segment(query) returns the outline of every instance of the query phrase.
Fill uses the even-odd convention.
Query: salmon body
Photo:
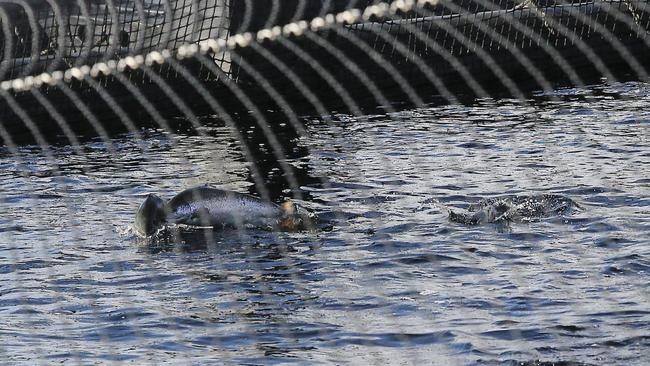
[[[199,227],[224,227],[245,228],[280,229],[289,231],[300,230],[306,227],[313,227],[315,216],[292,203],[287,201],[280,205],[245,194],[208,187],[198,187],[188,189],[180,193],[167,202],[151,193],[140,206],[136,215],[135,226],[137,232],[148,237],[166,225],[171,224]]]
[[[245,194],[206,187],[198,187],[185,190],[174,197],[167,203],[167,210],[170,215],[168,221],[177,224],[182,224],[194,226],[221,226],[244,227],[271,227],[279,225],[281,220],[286,217],[285,213],[279,205]]]

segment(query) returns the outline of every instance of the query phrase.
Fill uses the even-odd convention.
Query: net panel
[[[346,88],[364,90],[367,86],[346,78],[348,69],[340,64],[349,59],[388,93],[400,89],[394,70],[415,88],[422,86],[424,95],[438,95],[449,101],[466,94],[472,97],[505,93],[521,98],[525,90],[548,89],[559,84],[582,84],[600,78],[646,77],[646,67],[640,62],[647,53],[647,33],[648,19],[645,2],[613,1],[580,2],[530,1],[525,2],[473,0],[430,2],[399,2],[401,8],[371,1],[329,2],[316,1],[256,2],[228,0],[136,1],[31,1],[2,2],[3,54],[1,71],[4,89],[23,104],[38,107],[39,103],[21,90],[24,85],[36,85],[55,98],[58,88],[41,81],[55,79],[65,82],[83,98],[94,93],[87,83],[75,79],[70,70],[82,69],[85,77],[91,74],[119,100],[124,87],[99,69],[118,69],[155,101],[155,84],[133,64],[143,64],[148,54],[158,51],[177,59],[179,47],[193,44],[198,46],[188,49],[194,57],[185,57],[180,63],[200,80],[210,83],[208,90],[228,99],[227,89],[218,80],[225,77],[256,93],[258,80],[239,66],[245,62],[288,93],[304,94],[286,83],[287,77],[260,52],[259,46],[290,67],[312,90],[326,92],[332,89],[314,69],[312,64],[286,48],[285,39],[306,52]],[[155,71],[170,85],[182,83],[177,72],[162,63]],[[213,70],[200,59],[209,57],[217,68]],[[361,17],[369,8],[381,15]],[[412,99],[402,93],[395,93],[397,99]],[[5,120],[16,120],[5,111]],[[317,43],[305,33],[320,38]]]
[[[200,126],[199,116],[212,115],[231,120],[235,115],[281,113],[295,121],[295,115],[327,114],[334,110],[362,114],[361,109],[400,104],[420,106],[429,103],[455,103],[486,97],[515,97],[523,102],[530,91],[550,92],[559,86],[583,86],[593,82],[648,78],[645,60],[650,44],[647,38],[648,15],[645,2],[615,1],[568,2],[558,1],[400,1],[389,3],[373,1],[330,2],[326,1],[262,2],[214,0],[106,1],[23,1],[1,2],[0,14],[4,36],[0,89],[2,137],[6,144],[91,135],[104,136],[145,127],[190,120],[194,130]],[[294,134],[300,135],[301,127],[293,121]]]
[[[74,192],[84,180],[64,180],[74,170],[48,154],[48,141],[70,143],[69,155],[89,160],[88,169],[101,176],[103,186],[87,188],[110,191],[115,175],[128,175],[135,186],[168,184],[167,193],[177,189],[179,172],[168,172],[154,161],[176,142],[173,136],[153,148],[141,148],[137,143],[149,143],[139,126],[180,133],[180,149],[199,151],[202,159],[212,161],[194,180],[225,182],[224,176],[235,170],[233,187],[273,199],[283,195],[309,195],[300,183],[328,185],[312,177],[299,160],[307,154],[293,143],[307,134],[300,120],[302,114],[322,116],[324,126],[339,111],[362,117],[378,105],[395,116],[391,123],[417,118],[417,111],[404,118],[393,112],[401,106],[453,103],[498,96],[516,97],[523,114],[530,91],[550,91],[561,85],[584,86],[596,80],[646,80],[649,24],[645,1],[392,1],[326,1],[176,0],[128,1],[0,0],[2,63],[0,67],[0,139],[7,161],[4,166],[17,171],[17,178],[60,180]],[[112,208],[66,195],[54,215],[69,214],[61,222],[27,206],[14,211],[31,215],[28,220],[13,217],[2,225],[28,222],[26,226],[46,222],[70,237],[72,251],[78,250],[78,236],[91,237],[101,228],[112,241],[114,230],[98,213],[89,226],[64,226],[86,219],[78,213]],[[165,277],[170,268],[154,267],[155,275],[144,280],[149,287],[153,281],[162,294],[151,311],[165,315],[168,324],[189,298],[205,296],[194,282],[170,289]],[[260,307],[268,308],[266,298],[287,293],[281,286],[292,279],[294,263],[275,267],[289,249],[275,241],[268,257],[250,265],[264,269],[264,277],[278,278],[277,293],[256,283],[250,286]],[[73,322],[101,324],[111,302],[132,306],[133,298],[108,297],[93,288],[101,284],[92,281],[76,301],[90,309],[79,318],[69,315]],[[93,330],[89,340],[118,348],[124,346],[122,335],[135,329],[130,339],[145,339],[150,324],[134,315],[134,327]],[[221,341],[214,333],[262,345],[260,352],[273,355],[263,332],[231,322],[233,327],[208,334],[201,344],[213,346]],[[43,234],[43,241],[22,238],[20,227],[3,237],[28,241],[22,251],[11,250],[12,261],[28,268],[47,261],[20,262],[27,250],[42,250],[47,260],[56,255],[48,252],[52,241]],[[36,349],[34,357],[75,358],[84,364],[90,351],[85,341],[80,347],[69,354],[50,355],[51,350]],[[159,155],[150,157],[156,173],[145,182],[140,171],[126,173],[155,149]],[[97,272],[132,265],[111,257],[114,251],[101,257]],[[397,324],[405,333],[389,336],[391,347],[414,334],[408,324]],[[244,308],[242,317],[257,325],[270,321],[266,313],[260,316]],[[206,137],[204,121],[216,119],[229,128],[207,130],[218,135]],[[442,259],[428,252],[405,262],[428,264]],[[184,339],[184,330],[198,331],[193,322],[183,318],[175,338]],[[242,229],[223,241],[258,240]],[[232,297],[230,305],[239,303],[240,283],[224,290]],[[292,313],[295,308],[271,301],[272,313]],[[277,321],[278,326],[314,333],[302,324]],[[70,298],[68,271],[56,285]],[[166,345],[154,342],[158,359],[168,361]],[[322,161],[336,161],[335,149],[349,142],[335,139],[332,156],[324,156]],[[26,145],[36,141],[43,153],[35,159]],[[113,145],[113,137],[129,131],[133,139]],[[185,242],[215,242],[199,234],[190,234]],[[180,292],[182,299],[170,307],[166,294]],[[34,303],[20,310],[40,323],[40,314],[29,312]],[[216,358],[211,348],[193,347],[204,356]],[[193,169],[191,158],[180,153],[185,160],[175,166]],[[418,364],[418,340],[413,352],[403,356]],[[448,332],[423,337],[446,340]],[[210,282],[229,269],[216,268]],[[233,352],[232,359],[239,363],[250,361]],[[364,174],[364,156],[359,156],[358,171]],[[363,293],[353,306],[365,307]],[[215,141],[202,151],[202,144],[213,136]],[[192,357],[189,347],[175,354]],[[128,288],[128,278],[112,288]],[[201,276],[192,269],[183,269],[193,278]],[[155,256],[162,247],[145,247]],[[128,156],[122,148],[135,140]],[[224,156],[238,150],[244,158]],[[235,168],[219,164],[236,159]],[[331,130],[347,138],[345,128]],[[200,138],[184,138],[189,129]],[[109,352],[108,360],[125,360]],[[12,345],[22,356],[25,347]],[[225,261],[215,261],[217,267],[230,265]],[[106,308],[93,304],[107,300]],[[68,146],[58,153],[68,156]],[[16,287],[23,286],[17,274]],[[118,319],[122,313],[107,316]]]

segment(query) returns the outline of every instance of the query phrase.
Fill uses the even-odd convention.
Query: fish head
[[[136,214],[135,227],[138,232],[146,236],[149,236],[156,232],[156,230],[166,223],[166,215],[165,202],[159,197],[153,194],[149,194],[145,200],[140,206]]]
[[[315,227],[317,220],[317,216],[313,213],[298,205],[291,201],[285,201],[280,205],[283,215],[280,221],[280,227],[284,230],[291,231],[295,231],[307,229],[312,229]]]

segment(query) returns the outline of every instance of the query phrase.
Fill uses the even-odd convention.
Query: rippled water
[[[4,362],[52,363],[195,363],[476,364],[564,362],[568,364],[647,364],[650,360],[650,144],[650,86],[643,83],[558,92],[559,101],[532,100],[529,106],[507,101],[466,106],[437,107],[361,117],[338,115],[326,120],[305,120],[311,138],[281,139],[301,190],[292,190],[278,178],[282,172],[267,160],[272,148],[258,145],[256,150],[270,152],[256,164],[264,175],[270,170],[268,195],[277,200],[296,192],[303,195],[302,205],[315,211],[333,230],[312,233],[224,232],[185,236],[184,243],[148,244],[137,239],[130,228],[136,209],[146,193],[154,192],[169,197],[185,188],[206,183],[243,192],[254,191],[249,168],[226,129],[215,123],[197,135],[171,135],[149,130],[142,139],[128,134],[109,144],[93,139],[77,151],[69,145],[49,148],[19,147],[19,152],[3,151],[0,162],[0,353]],[[553,217],[526,223],[463,225],[449,221],[447,208],[461,209],[481,199],[499,195],[555,193],[574,199],[583,209],[567,217]]]

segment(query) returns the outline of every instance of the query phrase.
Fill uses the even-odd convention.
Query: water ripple
[[[257,194],[246,160],[224,124],[214,120],[200,137],[146,130],[142,141],[129,134],[115,139],[116,154],[100,139],[83,143],[78,154],[68,147],[53,147],[51,161],[37,147],[21,147],[17,154],[3,153],[0,159],[0,296],[2,351],[6,363],[263,364],[381,364],[556,365],[647,364],[650,333],[649,291],[650,255],[650,180],[643,175],[650,170],[647,115],[648,87],[642,84],[557,91],[559,101],[532,100],[526,105],[509,101],[480,100],[473,105],[419,108],[365,118],[343,115],[304,119],[311,138],[278,134],[299,187],[289,187],[282,167],[268,154],[268,142],[257,133],[246,135],[271,198],[277,201],[300,195],[298,203],[318,213],[322,230],[290,233],[195,230],[155,243],[138,240],[130,230],[136,208],[149,192],[168,198],[184,188],[207,183],[223,188]],[[575,211],[510,222],[467,225],[450,220],[449,210],[466,210],[484,198],[558,194],[578,203]]]

